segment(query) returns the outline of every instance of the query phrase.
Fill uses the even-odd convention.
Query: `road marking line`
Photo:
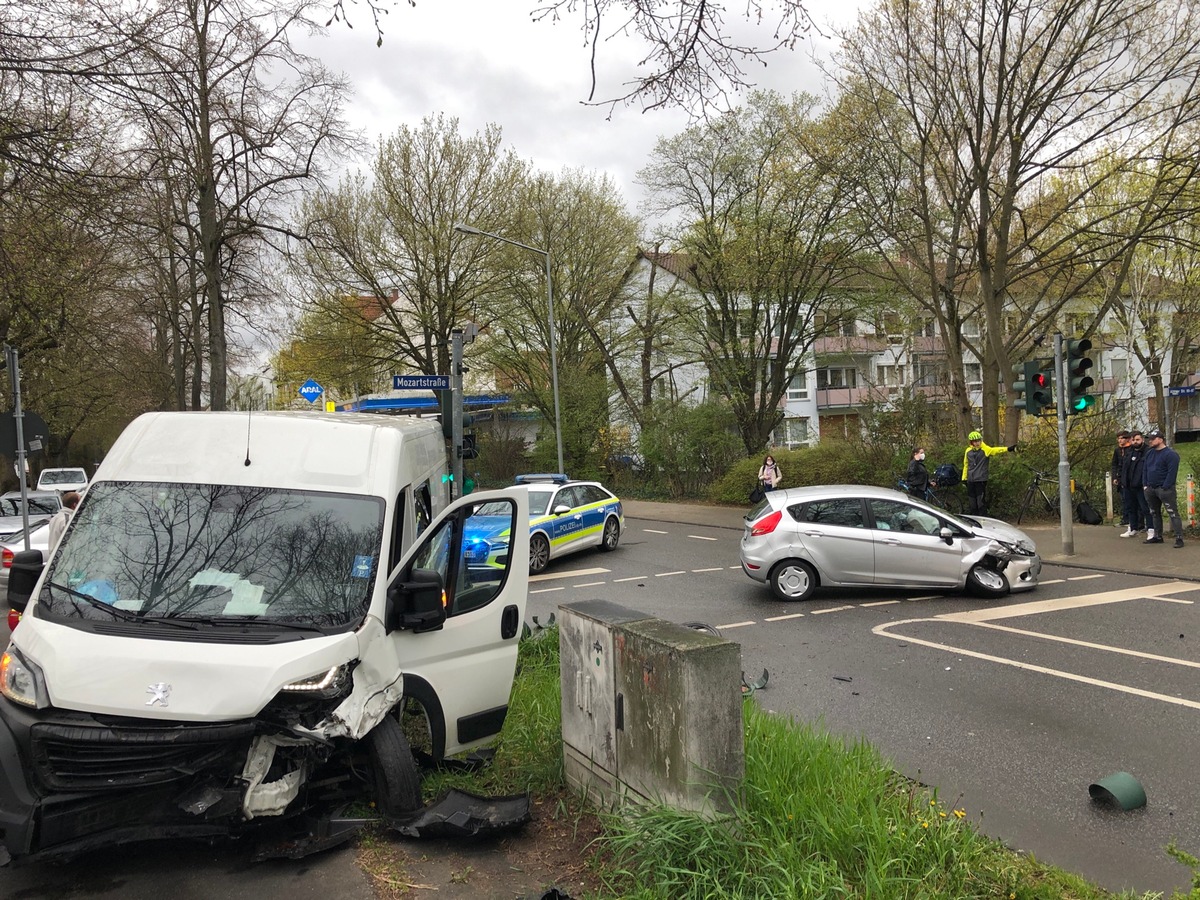
[[[873,607],[885,605],[899,604],[902,601],[896,600],[889,600],[887,601],[881,601],[859,604],[863,607]]]
[[[715,537],[696,535],[688,535],[689,538],[708,541],[718,541],[719,539]]]
[[[1195,601],[1177,598],[1159,597],[1154,597],[1150,598],[1145,598],[1164,602],[1188,605],[1194,605]]]
[[[599,586],[608,583],[604,581],[597,581],[595,582],[584,583],[573,585],[571,586],[575,588],[580,588],[594,586]]]
[[[564,590],[564,588],[560,586],[561,587],[555,587],[545,588],[534,590],[529,590],[528,593],[531,594],[537,594],[551,592],[555,592]]]
[[[1087,580],[1101,578],[1105,577],[1105,573],[1099,573],[1093,574],[1069,577],[1065,580],[1072,581]]]
[[[994,656],[962,648],[900,634],[891,634],[889,629],[900,625],[926,621],[954,620],[953,616],[948,615],[924,619],[914,619],[896,623],[885,623],[873,629],[873,633],[914,644],[920,645],[1034,672],[1060,677],[1069,680],[1100,687],[1149,699],[1155,699],[1163,702],[1200,710],[1200,701],[1194,701],[1075,674],[1006,658]]]
[[[922,596],[906,598],[908,602],[913,602],[917,601],[937,599],[941,599],[944,595],[926,595]]]
[[[990,623],[978,623],[980,627],[1017,634],[1025,636],[1124,655],[1200,669],[1200,662],[1171,657],[1086,641]]]
[[[653,577],[664,577],[677,575],[684,574],[688,573],[684,570],[680,570],[676,571],[662,573],[658,573]]]
[[[718,630],[736,628],[751,626],[758,624],[754,621],[742,621],[744,622],[733,623],[715,626]]]
[[[719,571],[723,571],[725,567],[715,567],[711,568],[705,568],[690,570],[694,573],[703,573]]]
[[[855,608],[853,605],[844,605],[836,607],[811,611],[810,615],[816,615],[846,610]]]
[[[645,580],[648,576],[638,575],[640,576],[626,577],[627,578],[614,579],[612,583],[619,583],[631,581]]]
[[[742,568],[740,565],[738,566],[733,566],[727,567],[731,570],[741,570]]]
[[[764,621],[771,622],[782,621],[802,617],[806,614],[800,613],[795,613],[791,614],[772,617],[767,617]]]
[[[652,529],[644,528],[643,531],[647,533],[659,534],[664,535],[669,534],[669,532],[661,530]]]
[[[529,583],[558,579],[578,577],[606,573],[610,572],[610,569],[600,567],[578,570],[574,570],[529,576]]]
[[[1043,580],[1038,582],[1039,586],[1049,585],[1054,584],[1065,583],[1067,579],[1055,579],[1051,580]]]
[[[1083,608],[1138,599],[1158,599],[1163,595],[1193,591],[1198,589],[1197,584],[1185,582],[1167,582],[1156,585],[1111,591],[1102,593],[1037,601],[1002,607],[990,607],[966,612],[945,614],[935,618],[950,621],[974,624],[1000,619]]]

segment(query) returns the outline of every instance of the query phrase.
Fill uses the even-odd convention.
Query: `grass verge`
[[[663,806],[636,807],[603,816],[603,834],[586,849],[605,890],[592,896],[633,900],[837,898],[1064,900],[1154,899],[1162,894],[1110,893],[1074,875],[1013,851],[976,831],[961,809],[895,773],[870,744],[842,740],[816,727],[763,712],[752,699],[745,704],[745,782],[734,815],[710,819]],[[432,794],[451,786],[487,793],[530,790],[536,795],[561,794],[563,786],[557,628],[549,628],[523,641],[510,711],[497,746],[494,765],[475,775],[442,774],[425,779]],[[1190,892],[1172,894],[1172,900],[1200,900],[1200,874],[1195,874]],[[1200,861],[1173,847],[1169,853],[1198,873]]]

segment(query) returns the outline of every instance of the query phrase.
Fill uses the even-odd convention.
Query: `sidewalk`
[[[1140,538],[1119,538],[1124,529],[1108,524],[1089,526],[1075,522],[1072,529],[1074,555],[1064,556],[1060,525],[1054,523],[1021,526],[1035,542],[1045,562],[1087,569],[1200,580],[1200,539],[1185,537],[1186,547],[1174,550],[1172,537],[1168,536],[1163,544],[1144,545]],[[745,508],[694,504],[628,500],[622,502],[627,517],[706,526],[742,531]]]

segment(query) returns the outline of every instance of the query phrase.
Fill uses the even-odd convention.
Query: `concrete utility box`
[[[560,606],[560,663],[565,773],[568,783],[600,804],[610,807],[629,799],[654,801],[701,812],[728,811],[744,777],[744,735],[742,711],[740,645],[721,638],[658,619],[609,602],[596,600]]]

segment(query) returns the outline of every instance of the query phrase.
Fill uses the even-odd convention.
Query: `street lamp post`
[[[544,259],[547,288],[549,334],[553,396],[558,472],[564,472],[563,448],[562,443],[556,347],[556,333],[554,320],[550,254],[548,250],[535,247],[463,224],[456,224],[453,229],[460,233],[487,237],[543,255]]]

